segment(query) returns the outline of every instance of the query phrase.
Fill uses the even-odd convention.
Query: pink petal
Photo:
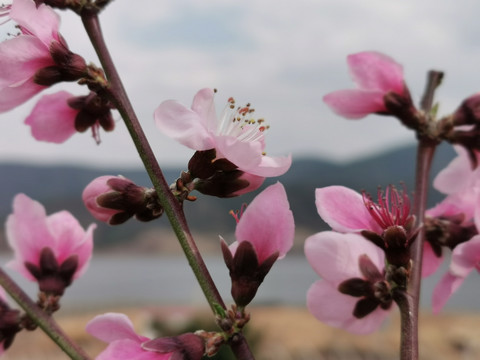
[[[351,233],[343,234],[331,231],[325,231],[312,235],[306,239],[304,250],[308,261],[317,274],[325,280],[335,286],[339,285],[344,280],[355,277],[363,277],[359,268],[359,256],[366,254],[378,268],[381,272],[384,268],[384,254],[382,250],[364,238],[360,235]]]
[[[390,310],[384,310],[379,307],[374,311],[362,319],[358,319],[353,316],[353,310],[359,298],[354,297],[340,293],[335,286],[323,280],[319,280],[312,285],[307,293],[307,306],[309,311],[320,321],[334,327],[341,328],[347,331],[358,334],[367,334],[376,331],[381,325],[387,315],[389,314]]]
[[[49,47],[51,41],[59,40],[58,34],[59,24],[59,16],[53,11],[51,7],[42,4],[37,7],[33,1],[29,0],[13,0],[10,16],[16,23],[25,28],[44,43],[46,47]]]
[[[349,89],[345,90],[341,90],[330,93],[323,97],[323,101],[337,114],[349,119],[359,119],[373,113],[386,111],[383,98],[385,94],[379,91],[352,90]]]
[[[259,188],[263,183],[266,177],[262,177],[254,175],[248,173],[244,173],[239,177],[243,180],[249,181],[249,185],[247,187],[240,190],[234,193],[233,196],[237,196],[251,192]]]
[[[239,140],[235,137],[229,136],[215,136],[215,148],[217,148],[217,157],[224,157],[237,166],[241,170],[252,174],[262,176],[259,174],[255,173],[255,170],[260,164],[262,156],[263,146],[260,141],[252,142],[244,142]]]
[[[139,347],[142,342],[149,340],[149,338],[136,334],[132,322],[125,314],[117,313],[107,313],[102,315],[98,315],[87,323],[86,328],[87,332],[100,340],[109,343],[115,341],[128,339],[138,343]]]
[[[50,215],[47,219],[47,224],[52,235],[56,242],[55,247],[51,250],[53,250],[59,263],[63,263],[66,259],[72,255],[78,255],[78,266],[75,273],[75,279],[85,272],[87,266],[92,254],[93,246],[93,231],[97,226],[94,224],[90,225],[86,233],[83,228],[79,223],[78,220],[67,211],[62,211]]]
[[[171,353],[163,354],[155,352],[146,351],[142,349],[140,344],[135,341],[128,339],[120,340],[110,343],[106,350],[96,357],[96,360],[169,360],[171,357]]]
[[[471,185],[473,172],[467,152],[462,148],[458,146],[455,146],[458,156],[451,161],[445,168],[441,170],[435,178],[433,184],[436,189],[445,194],[452,194],[464,190]]]
[[[61,91],[57,93],[43,96],[37,103],[29,116],[25,119],[25,124],[31,126],[31,131],[34,138],[38,140],[56,143],[62,143],[76,133],[75,125],[75,121],[78,111],[73,109],[67,104],[67,100],[73,96],[73,95],[65,91]]]
[[[341,232],[352,232],[364,230],[371,230],[377,232],[381,230],[369,213],[360,194],[346,187],[340,186],[330,186],[316,189],[315,193],[317,210],[320,216],[333,230]]]
[[[436,271],[443,261],[444,257],[438,257],[434,252],[429,242],[425,241],[424,244],[422,264],[422,277],[427,277],[431,275],[436,272]]]
[[[28,100],[36,94],[46,88],[36,84],[30,79],[17,86],[7,87],[0,90],[0,113],[8,111],[22,104]]]
[[[254,171],[257,175],[268,177],[274,177],[282,175],[287,172],[291,165],[292,161],[291,155],[284,157],[270,157],[265,155],[261,157],[261,162]]]
[[[439,203],[432,208],[426,211],[426,215],[430,217],[453,216],[463,213],[465,216],[466,221],[468,221],[472,218],[474,210],[474,199],[467,199],[471,196],[463,196],[463,194],[458,193],[449,195],[445,198]]]
[[[24,266],[24,262],[28,261],[38,266],[39,256],[42,248],[47,246],[53,248],[55,244],[55,240],[49,231],[47,224],[45,210],[42,205],[23,194],[19,194],[14,198],[13,207],[14,213],[8,216],[6,226],[7,239],[10,246],[14,251],[15,258],[6,265],[18,271],[25,277],[30,280],[36,280]]]
[[[193,100],[191,108],[194,112],[198,114],[202,120],[207,130],[212,133],[215,133],[217,126],[217,120],[216,111],[214,103],[214,91],[209,88],[205,88],[198,91]]]
[[[432,308],[434,313],[439,313],[454,292],[456,292],[465,279],[464,277],[459,277],[447,272],[436,286],[433,292],[432,299]]]
[[[213,149],[215,146],[213,139],[207,128],[207,119],[200,114],[187,108],[178,102],[173,100],[167,100],[159,105],[154,113],[154,117],[156,125],[164,134],[178,141],[182,144],[194,150],[206,150]]]
[[[466,277],[480,262],[480,235],[476,235],[470,240],[459,245],[455,247],[452,253],[452,257],[449,271],[454,275],[460,277]]]
[[[235,234],[237,241],[249,241],[254,245],[260,263],[278,250],[280,258],[284,257],[293,245],[294,233],[294,221],[285,190],[282,184],[278,182],[268,187],[258,195],[253,200],[242,215],[237,225]]]
[[[48,50],[39,40],[31,36],[19,36],[0,43],[0,89],[10,86],[14,87],[19,85],[27,80],[32,78],[38,69],[48,66],[53,65],[54,63]]]
[[[346,58],[348,63],[352,77],[361,89],[372,90],[378,90],[384,93],[391,91],[402,94],[404,90],[404,85],[403,70],[402,66],[386,55],[372,51],[368,51],[350,55]]]

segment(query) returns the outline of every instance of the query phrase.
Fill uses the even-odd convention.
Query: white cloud
[[[340,119],[328,110],[321,100],[324,94],[337,89],[352,87],[345,60],[347,54],[365,50],[377,50],[387,53],[404,65],[406,80],[415,99],[419,99],[423,91],[427,71],[432,68],[446,71],[447,75],[437,98],[441,103],[441,111],[452,111],[463,98],[479,90],[478,63],[480,52],[476,43],[476,15],[480,10],[480,3],[470,0],[461,3],[406,0],[402,1],[300,0],[294,2],[262,1],[185,0],[181,1],[140,0],[136,2],[113,2],[101,15],[102,28],[126,87],[161,163],[187,162],[190,152],[159,133],[153,125],[152,113],[161,101],[174,97],[188,105],[197,90],[205,86],[217,87],[219,110],[228,96],[234,96],[239,103],[251,101],[260,116],[266,117],[272,127],[266,150],[274,156],[292,152],[294,156],[307,153],[339,160],[355,157],[414,140],[414,135],[391,118],[374,116],[355,122]],[[19,110],[0,116],[0,159],[22,156],[37,161],[71,161],[106,165],[123,163],[131,165],[140,164],[122,123],[113,134],[102,134],[103,142],[98,148],[87,135],[77,135],[62,146],[36,143],[31,139],[27,128],[20,123],[35,102],[31,102]],[[62,29],[71,47],[90,61],[98,62],[76,15],[62,12]]]

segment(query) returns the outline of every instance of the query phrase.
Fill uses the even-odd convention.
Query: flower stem
[[[421,228],[414,242],[411,247],[412,251],[411,257],[413,261],[413,267],[410,276],[408,290],[395,294],[395,300],[400,309],[401,315],[401,360],[414,360],[418,359],[418,320],[422,266],[423,246],[425,235],[423,227],[424,219],[426,208],[429,185],[429,178],[432,161],[438,142],[432,134],[429,133],[420,135],[418,141],[416,169],[414,210],[417,223]],[[430,71],[424,96],[421,103],[422,110],[427,124],[430,125],[435,121],[431,117],[431,112],[433,104],[434,93],[441,81],[443,74],[435,71]],[[431,129],[434,126],[427,126]]]
[[[0,269],[0,284],[28,315],[30,319],[34,321],[71,359],[78,360],[89,360],[90,358],[85,352],[68,337],[53,319],[52,317],[48,315],[35,303],[27,295],[10,277],[1,267]]]
[[[109,92],[111,98],[121,115],[128,129],[143,163],[158,195],[161,204],[167,216],[205,295],[212,309],[215,303],[225,308],[223,301],[220,296],[194,241],[185,218],[181,203],[173,196],[166,181],[130,102],[104,41],[97,14],[92,11],[84,11],[81,15],[84,26],[98,55],[109,82],[110,87]]]
[[[82,21],[92,43],[98,55],[110,85],[109,94],[121,115],[125,123],[148,174],[158,195],[160,201],[201,288],[213,312],[216,313],[216,306],[220,306],[226,309],[224,302],[219,293],[203,260],[189,229],[181,204],[171,192],[135,113],[118,74],[103,37],[97,13],[90,10],[84,10],[81,15]],[[240,341],[241,346],[231,347],[238,359],[247,360],[254,359],[246,341],[242,336]]]

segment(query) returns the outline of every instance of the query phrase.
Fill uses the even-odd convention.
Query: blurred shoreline
[[[246,329],[247,337],[251,337],[257,360],[334,360],[388,360],[398,359],[398,353],[400,337],[398,313],[395,311],[379,332],[368,335],[353,335],[339,329],[332,328],[319,322],[302,307],[266,306],[253,306],[249,308],[252,318]],[[443,313],[437,316],[422,312],[420,318],[420,354],[422,360],[450,360],[454,359],[473,360],[480,358],[480,313],[464,311]],[[190,323],[199,325],[199,319],[211,319],[210,310],[204,306],[198,307],[171,305],[163,307],[149,307],[141,308],[131,307],[114,309],[114,311],[128,314],[134,324],[136,331],[147,336],[154,336],[151,325],[153,320],[179,332]],[[18,335],[12,347],[3,357],[7,360],[58,360],[69,359],[39,329],[32,333],[22,333]],[[104,344],[85,333],[84,329],[87,322],[96,315],[113,309],[106,309],[81,313],[61,310],[55,317],[66,332],[93,357],[105,348]],[[212,323],[206,330],[216,330]]]

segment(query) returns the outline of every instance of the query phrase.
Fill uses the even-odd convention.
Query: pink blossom
[[[432,300],[433,311],[436,313],[440,312],[440,311],[447,302],[450,297],[460,286],[471,271],[475,269],[480,273],[480,235],[476,235],[470,240],[455,247],[452,253],[452,257],[449,269],[434,289]]]
[[[374,285],[377,290],[383,287],[387,298],[390,290],[383,278],[385,263],[385,257],[383,251],[359,235],[355,234],[342,234],[330,231],[325,231],[313,235],[306,239],[305,246],[305,254],[310,264],[321,279],[313,284],[307,292],[307,306],[309,310],[318,320],[331,326],[341,328],[353,333],[363,334],[370,333],[378,329],[391,309],[391,299],[383,298],[377,298],[373,290]],[[348,282],[352,281],[361,282],[365,288],[363,294],[348,295]],[[361,305],[368,305],[369,311],[360,311]]]
[[[37,103],[29,116],[25,119],[25,124],[30,126],[33,137],[37,140],[58,143],[62,143],[76,133],[75,125],[75,121],[78,111],[70,107],[67,102],[73,95],[65,91],[61,91],[56,93],[43,96]]]
[[[382,113],[387,111],[384,101],[384,96],[390,92],[393,92],[403,96],[405,89],[402,66],[386,55],[376,52],[371,51],[348,55],[347,60],[353,80],[358,85],[359,89],[335,91],[324,96],[323,100],[333,111],[342,116],[351,119],[358,119],[372,113]]]
[[[216,159],[224,158],[231,162],[241,171],[261,177],[269,177],[281,175],[287,171],[291,163],[291,157],[272,157],[265,155],[264,131],[268,129],[263,119],[254,120],[251,116],[252,110],[248,104],[244,107],[235,108],[235,101],[231,98],[221,116],[217,118],[214,105],[214,91],[206,88],[199,91],[194,98],[191,109],[173,100],[168,100],[164,102],[155,110],[154,117],[158,128],[167,135],[175,139],[184,145],[198,151],[216,149]]]
[[[386,191],[378,190],[378,201],[374,202],[368,194],[364,193],[362,195],[348,188],[341,186],[327,186],[329,187],[319,188],[315,190],[317,211],[324,221],[332,227],[332,229],[341,232],[358,232],[363,230],[367,230],[381,234],[385,230],[390,227],[400,226],[406,228],[410,227],[413,219],[410,213],[410,202],[405,190],[399,191],[393,186],[387,187]]]
[[[180,353],[188,352],[189,359],[196,360],[200,360],[204,352],[203,340],[193,334],[186,334],[172,338],[163,338],[151,340],[147,337],[136,334],[131,321],[126,315],[117,313],[109,313],[97,316],[88,323],[86,327],[86,331],[97,338],[109,344],[105,350],[95,360],[160,360],[179,359],[184,357],[179,357]]]
[[[479,191],[480,187],[480,171],[473,168],[468,153],[461,147],[455,146],[458,156],[449,163],[434,179],[434,188],[448,195],[441,202],[426,212],[426,227],[427,241],[424,247],[424,258],[423,275],[428,276],[434,273],[443,261],[441,247],[448,247],[453,250],[460,243],[467,241],[477,233],[480,223]],[[439,238],[436,223],[441,223],[440,227],[444,229],[445,234]],[[432,229],[433,237],[429,237],[429,229]],[[438,248],[434,252],[432,246]],[[443,242],[439,244],[440,238]]]
[[[41,283],[44,275],[48,277],[50,275],[41,273],[45,264],[57,268],[59,281],[63,281],[66,287],[71,281],[81,276],[86,270],[92,254],[93,244],[93,231],[97,225],[93,224],[85,231],[74,217],[68,211],[61,211],[47,216],[44,207],[24,194],[17,194],[13,202],[13,214],[8,216],[6,224],[6,231],[8,243],[13,250],[15,258],[6,265],[21,273],[27,279]],[[47,283],[50,279],[44,279]]]
[[[39,69],[56,65],[49,50],[54,42],[66,47],[64,41],[58,33],[59,23],[59,16],[49,7],[43,4],[37,7],[33,0],[13,0],[9,13],[9,17],[18,24],[21,33],[17,36],[0,43],[0,112],[5,112],[23,103],[45,88],[46,86],[37,84],[34,80],[35,75]]]
[[[242,214],[237,224],[235,234],[237,241],[230,246],[233,255],[239,243],[246,241],[250,242],[254,247],[260,264],[275,253],[278,253],[278,258],[283,258],[293,245],[294,235],[295,229],[293,216],[284,187],[281,183],[277,183],[269,186],[258,195],[254,199]]]

